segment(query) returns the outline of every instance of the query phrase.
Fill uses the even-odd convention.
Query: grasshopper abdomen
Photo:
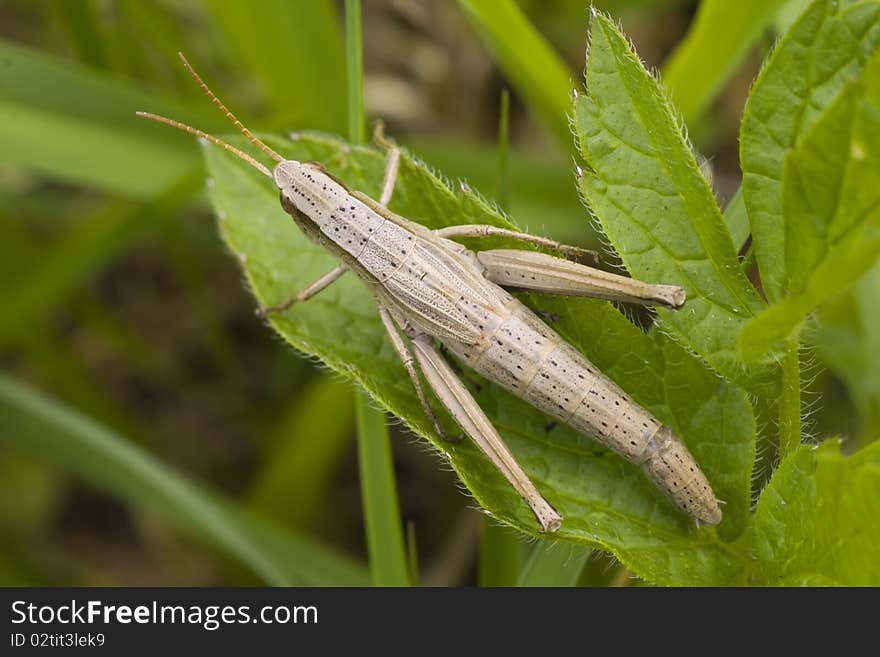
[[[626,394],[622,389],[516,299],[510,297],[504,308],[504,315],[486,323],[481,344],[478,348],[445,341],[448,348],[475,370],[556,419],[595,439],[643,469],[651,480],[681,508],[701,523],[714,525],[721,521],[721,512],[708,481],[683,443],[663,424]]]

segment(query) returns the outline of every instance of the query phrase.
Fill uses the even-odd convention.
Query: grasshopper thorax
[[[284,199],[298,211],[320,226],[331,220],[332,216],[341,210],[346,199],[350,198],[349,192],[320,166],[312,163],[303,163],[293,160],[286,160],[277,164],[273,172],[273,178]]]
[[[296,219],[298,224],[310,235],[315,227],[328,239],[356,258],[362,253],[366,245],[384,222],[381,217],[359,200],[353,197],[347,188],[334,178],[319,164],[309,162],[303,163],[287,159],[277,164],[273,172],[273,178],[281,193],[282,207]]]

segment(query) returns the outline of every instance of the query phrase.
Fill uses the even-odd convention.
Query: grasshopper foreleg
[[[454,225],[435,230],[435,234],[441,237],[448,238],[463,237],[468,238],[493,237],[504,237],[518,240],[556,250],[571,258],[588,256],[595,262],[599,261],[595,251],[561,243],[551,239],[511,230],[491,225],[475,224],[462,224]]]
[[[544,532],[554,532],[559,528],[562,518],[540,493],[516,461],[485,414],[431,342],[431,338],[425,335],[417,335],[412,342],[415,357],[426,379],[438,398],[462,429],[489,458],[527,503],[535,515]]]
[[[255,311],[258,317],[264,318],[271,314],[282,312],[286,310],[296,303],[306,301],[323,291],[339,278],[343,274],[347,271],[347,265],[340,264],[300,291],[290,296],[279,304],[272,306],[263,308],[259,308]]]
[[[386,155],[385,166],[382,189],[379,200],[379,204],[386,207],[391,200],[396,182],[399,169],[400,151],[397,147],[391,146],[388,150]]]
[[[627,277],[611,273],[538,252],[506,249],[480,251],[475,255],[484,268],[484,275],[496,284],[558,295],[587,297],[635,303],[646,305],[658,305],[674,309],[680,308],[685,302],[685,290],[679,286],[651,284]]]

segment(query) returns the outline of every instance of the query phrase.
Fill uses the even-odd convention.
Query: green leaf
[[[590,300],[540,298],[529,295],[524,298],[536,308],[561,317],[553,326],[639,401],[674,429],[684,439],[709,477],[718,496],[727,502],[721,528],[698,530],[631,464],[604,449],[594,441],[563,426],[549,427],[549,417],[482,379],[476,397],[528,474],[566,519],[557,537],[610,550],[646,580],[666,583],[710,581],[717,566],[712,554],[724,554],[724,542],[742,532],[748,515],[750,470],[754,457],[754,423],[745,393],[719,379],[703,363],[663,335],[646,336],[610,304]],[[477,448],[468,441],[451,444],[434,435],[404,371],[386,337],[373,302],[363,285],[348,273],[327,291],[273,319],[272,324],[293,347],[321,359],[327,366],[357,381],[382,405],[440,450],[479,502],[499,520],[536,536],[538,527],[528,508]],[[306,239],[280,207],[275,185],[220,149],[206,147],[208,166],[214,181],[212,196],[226,242],[242,263],[260,305],[274,304],[335,266],[333,257]],[[405,153],[391,207],[394,211],[432,228],[457,223],[511,224],[465,187],[454,191]],[[384,156],[378,151],[315,135],[303,135],[294,141],[268,138],[269,143],[287,157],[320,162],[353,188],[376,196],[381,186]]]
[[[236,61],[256,80],[260,82],[268,97],[269,103],[279,125],[292,124],[342,133],[346,127],[345,102],[346,89],[343,41],[334,4],[328,0],[312,0],[308,2],[291,2],[287,0],[262,0],[258,2],[229,2],[225,0],[204,0],[205,5],[231,47]]]
[[[880,582],[880,561],[875,557],[880,540],[880,525],[875,520],[880,512],[880,443],[872,444],[850,457],[843,457],[838,450],[838,441],[830,440],[819,446],[803,446],[790,458],[783,461],[761,498],[756,510],[753,529],[739,541],[750,556],[749,562],[736,583],[789,586],[877,586]]]
[[[578,97],[575,107],[575,128],[586,167],[579,184],[586,202],[600,222],[608,238],[632,275],[645,281],[681,285],[686,289],[688,300],[682,311],[659,311],[664,326],[729,379],[754,387],[738,361],[736,338],[743,323],[761,307],[760,299],[740,268],[737,253],[713,195],[675,119],[660,84],[648,74],[612,21],[599,13],[594,15],[591,28],[591,42],[586,71],[586,94]]]
[[[787,155],[783,183],[783,195],[786,237],[785,260],[790,277],[788,294],[800,294],[809,289],[811,275],[836,245],[873,216],[880,205],[880,106],[866,100],[862,103],[855,87],[849,87],[817,122],[799,145]],[[866,71],[869,79],[876,73],[880,84],[880,56],[877,66]]]
[[[743,328],[740,341],[742,357],[747,361],[755,361],[776,355],[779,345],[797,332],[808,314],[835,294],[849,286],[875,262],[880,254],[880,227],[870,222],[837,244],[811,275],[805,292],[800,295],[787,297],[755,318]]]
[[[880,57],[879,53],[866,68],[865,85],[850,84],[824,112],[786,157],[783,180],[783,205],[785,225],[785,260],[789,277],[788,296],[747,324],[740,337],[744,358],[755,360],[795,333],[807,315],[822,303],[857,280],[880,255],[880,107],[871,99],[875,94],[880,101]]]
[[[689,32],[669,58],[663,69],[663,79],[686,123],[694,123],[704,112],[782,6],[786,4],[787,0],[740,0],[734,3],[727,0],[702,0]]]
[[[269,583],[276,585],[361,585],[366,583],[366,575],[362,566],[324,546],[275,526],[181,476],[122,437],[7,377],[0,375],[0,443],[67,471],[137,507],[157,514],[183,531],[236,558]]]
[[[517,586],[524,587],[571,587],[576,585],[581,572],[591,553],[590,549],[583,546],[546,541],[535,545],[517,580]]]
[[[567,151],[571,148],[571,134],[567,120],[570,104],[570,91],[573,77],[567,65],[540,34],[513,0],[459,0],[459,6],[513,86],[524,99],[531,110],[549,132],[556,137],[560,145]]]
[[[796,146],[816,121],[835,100],[848,82],[859,78],[867,60],[880,41],[880,2],[860,2],[837,13],[836,4],[825,0],[816,0],[783,38],[759,76],[750,95],[741,127],[740,152],[743,175],[743,193],[750,220],[763,287],[768,299],[776,302],[783,297],[789,285],[788,259],[780,256],[788,252],[785,243],[787,233],[784,204],[783,181],[787,153]]]
[[[358,446],[362,499],[367,540],[374,586],[408,586],[411,582],[408,557],[403,535],[392,457],[390,440],[385,414],[371,407],[363,394],[357,394],[355,399],[358,434]]]
[[[191,140],[136,116],[134,111],[149,109],[193,123],[193,113],[129,84],[88,71],[80,67],[0,40],[0,144],[0,161],[34,169],[71,182],[134,198],[147,199],[165,191],[194,168],[197,162]]]
[[[823,363],[844,381],[858,411],[861,426],[860,439],[862,443],[880,438],[880,264],[876,264],[850,290],[831,299],[821,307],[819,315],[821,330],[814,340]]]

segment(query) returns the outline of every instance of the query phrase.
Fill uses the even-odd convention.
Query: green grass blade
[[[483,518],[481,527],[478,582],[481,587],[515,586],[519,572],[519,565],[520,539],[512,529],[501,525],[489,518]]]
[[[479,567],[479,586],[514,586],[519,568],[519,539],[509,528],[501,526],[490,518],[484,517],[482,521],[480,540]],[[502,210],[509,211],[509,92],[504,88],[500,101],[498,140],[498,187],[497,202]]]
[[[385,414],[370,406],[370,402],[363,393],[355,393],[356,414],[358,431],[359,464],[367,543],[373,582],[377,586],[410,586],[409,562],[401,523],[391,451],[390,439]]]
[[[789,0],[740,0],[734,3],[727,0],[702,0],[687,37],[679,44],[664,66],[662,77],[671,94],[676,107],[687,124],[694,125],[736,70],[756,41],[770,24],[779,10]]]
[[[61,25],[71,44],[79,60],[95,68],[110,68],[102,36],[100,12],[96,0],[76,0],[67,2],[49,3],[45,8],[54,14]]]
[[[566,64],[537,31],[513,0],[458,0],[464,14],[481,38],[484,44],[535,116],[567,152],[572,148],[572,137],[567,118],[570,110],[570,91],[574,77]]]
[[[418,586],[421,580],[421,576],[420,571],[418,555],[418,546],[415,525],[411,520],[406,526],[406,535],[407,563],[409,571],[409,580],[412,585]]]
[[[196,173],[195,162],[189,174],[153,202],[135,204],[119,201],[109,202],[106,207],[91,216],[83,217],[52,245],[44,249],[40,257],[0,282],[0,295],[3,299],[4,311],[0,316],[0,343],[12,341],[29,330],[33,323],[40,320],[70,294],[79,288],[107,262],[139,240],[177,218],[177,211],[201,186],[201,175]]]
[[[499,116],[498,145],[498,190],[496,198],[500,208],[506,212],[510,211],[510,172],[509,149],[509,93],[508,89],[503,89],[501,94]]]
[[[547,541],[535,545],[517,580],[517,586],[524,587],[571,587],[576,585],[581,572],[591,553],[590,549],[583,546],[574,545],[563,543],[554,543]]]
[[[354,421],[354,409],[351,403],[351,386],[338,381],[335,377],[321,374],[315,378],[299,393],[288,413],[280,418],[273,429],[269,446],[265,451],[264,465],[252,484],[250,499],[253,505],[287,524],[298,527],[305,526],[322,514],[321,502],[326,496],[337,466],[350,443]]]
[[[240,561],[269,583],[277,585],[301,584],[322,585],[365,584],[365,571],[357,563],[307,539],[285,531],[242,510],[219,496],[186,479],[122,437],[6,376],[0,376],[0,443],[76,475],[92,485],[107,491],[135,507],[156,513],[183,531],[200,539]]]
[[[140,50],[146,74],[156,81],[156,87],[165,90],[173,89],[179,96],[203,99],[200,90],[180,64],[178,53],[183,49],[190,50],[190,35],[188,22],[179,20],[178,12],[168,10],[159,3],[146,3],[139,0],[115,0],[116,21],[126,27],[115,32],[117,51],[127,57],[132,50]],[[227,123],[223,130],[230,128]],[[212,119],[220,118],[215,114]]]
[[[342,133],[346,127],[345,104],[345,66],[342,48],[343,42],[334,5],[330,0],[311,0],[307,2],[291,2],[287,0],[261,0],[257,2],[230,2],[226,0],[204,0],[205,5],[231,47],[236,60],[250,76],[261,84],[267,95],[271,112],[278,125],[305,127]]]
[[[31,168],[70,182],[133,198],[149,199],[165,191],[195,167],[198,161],[191,139],[135,116],[135,110],[150,110],[209,128],[218,122],[200,121],[190,111],[130,84],[94,73],[76,65],[0,40],[0,144],[0,162]]]
[[[349,139],[352,143],[361,144],[366,140],[365,128],[363,79],[363,58],[361,5],[360,0],[346,0],[345,5],[346,35],[347,85],[348,97],[348,133]]]
[[[362,498],[369,556],[374,586],[407,586],[412,583],[411,560],[402,529],[390,443],[385,414],[369,406],[369,400],[359,391],[355,397]],[[348,67],[349,115],[350,141],[361,144],[364,139],[363,78],[362,61],[361,9],[359,0],[346,0],[346,43]]]

